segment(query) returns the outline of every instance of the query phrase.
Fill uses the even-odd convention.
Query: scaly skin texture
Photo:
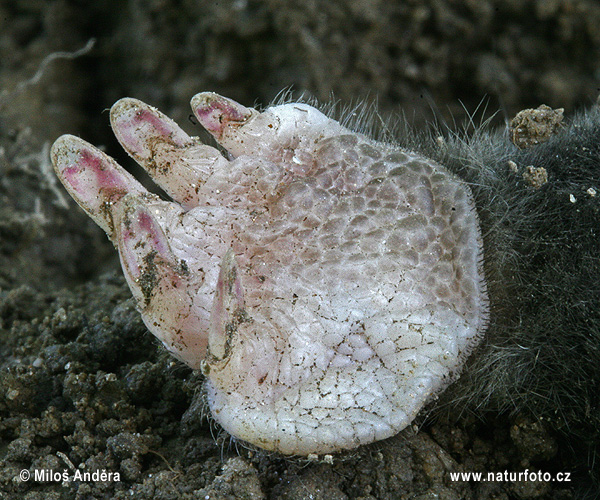
[[[487,296],[481,268],[482,250],[477,217],[469,188],[434,161],[353,132],[304,103],[289,103],[259,112],[212,93],[200,93],[191,100],[195,115],[231,156],[228,160],[216,149],[198,143],[158,110],[132,98],[121,99],[111,109],[111,125],[122,146],[174,200],[168,203],[149,193],[113,160],[89,144],[72,136],[61,136],[51,150],[56,173],[72,196],[107,233],[119,250],[124,273],[148,328],[174,356],[205,373],[209,404],[214,418],[233,436],[269,450],[298,455],[331,453],[389,437],[408,425],[431,396],[443,389],[460,371],[466,357],[482,336],[487,316]]]

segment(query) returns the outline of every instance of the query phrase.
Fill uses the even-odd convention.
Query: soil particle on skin
[[[547,170],[543,167],[535,167],[531,165],[525,168],[522,175],[524,180],[535,189],[538,189],[548,182],[548,175]]]
[[[519,112],[509,123],[509,133],[513,144],[520,148],[529,148],[546,141],[559,129],[563,120],[564,108],[554,109],[542,104],[537,109],[526,109]]]

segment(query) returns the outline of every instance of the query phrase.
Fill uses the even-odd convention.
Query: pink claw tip
[[[232,100],[211,92],[204,92],[196,95],[192,98],[191,103],[192,108],[195,114],[204,128],[217,137],[220,137],[227,126],[234,125],[240,125],[247,121],[252,115],[254,110],[246,107]]]
[[[57,173],[67,187],[78,195],[78,199],[84,202],[86,206],[93,207],[100,191],[104,201],[114,201],[115,196],[119,199],[129,189],[128,180],[115,166],[111,159],[99,150],[77,137],[69,135],[64,135],[56,140],[51,150],[51,156],[54,167]]]
[[[141,159],[150,159],[153,154],[153,145],[157,142],[157,138],[161,138],[159,142],[170,143],[176,146],[183,147],[191,143],[190,138],[171,120],[156,109],[136,99],[130,98],[122,98],[113,105],[110,113],[111,125],[118,139],[124,148],[132,155]]]
[[[83,141],[77,137],[67,134],[66,134],[59,137],[52,145],[50,153],[51,159],[57,174],[62,174],[64,170],[75,164],[79,161],[80,151],[85,145],[84,141]]]
[[[156,256],[163,261],[172,261],[172,256],[168,241],[161,228],[142,198],[134,195],[126,197],[124,211],[121,221],[119,243],[123,262],[131,275],[135,279],[140,278],[143,268],[149,265],[148,258]]]

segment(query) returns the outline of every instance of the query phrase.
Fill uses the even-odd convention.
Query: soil
[[[349,107],[358,101],[377,102],[381,117],[401,113],[417,129],[433,121],[455,124],[491,120],[499,125],[522,109],[543,105],[564,109],[565,116],[593,104],[599,91],[600,6],[591,0],[432,1],[302,0],[150,1],[0,0],[0,500],[7,499],[377,499],[569,499],[600,494],[589,478],[589,468],[573,460],[574,439],[548,421],[531,418],[522,408],[498,413],[470,407],[460,414],[421,419],[395,437],[326,461],[291,460],[241,446],[213,425],[203,409],[202,376],[173,359],[145,329],[121,273],[116,252],[101,230],[74,204],[53,174],[48,156],[50,143],[62,133],[72,133],[100,146],[142,178],[110,134],[107,109],[119,98],[131,95],[159,108],[194,135],[203,133],[190,115],[189,99],[200,90],[214,91],[248,105],[269,103],[286,87],[327,102],[333,97]],[[494,482],[452,481],[450,472],[525,471],[571,472],[571,483],[504,479]],[[104,478],[70,480],[76,472],[106,471]]]

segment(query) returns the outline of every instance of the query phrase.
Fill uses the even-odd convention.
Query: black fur
[[[489,132],[485,126],[469,136],[450,134],[442,140],[418,140],[413,136],[408,145],[437,160],[469,183],[476,199],[484,241],[484,265],[491,304],[490,324],[482,346],[470,360],[461,378],[442,398],[442,406],[456,414],[462,411],[528,413],[547,422],[568,437],[569,445],[578,450],[599,481],[598,452],[600,445],[600,110],[595,108],[571,120],[546,142],[522,151],[510,142],[507,131]],[[549,181],[537,190],[522,177],[523,169],[529,165],[546,168]],[[519,171],[509,168],[509,160],[517,164]]]

